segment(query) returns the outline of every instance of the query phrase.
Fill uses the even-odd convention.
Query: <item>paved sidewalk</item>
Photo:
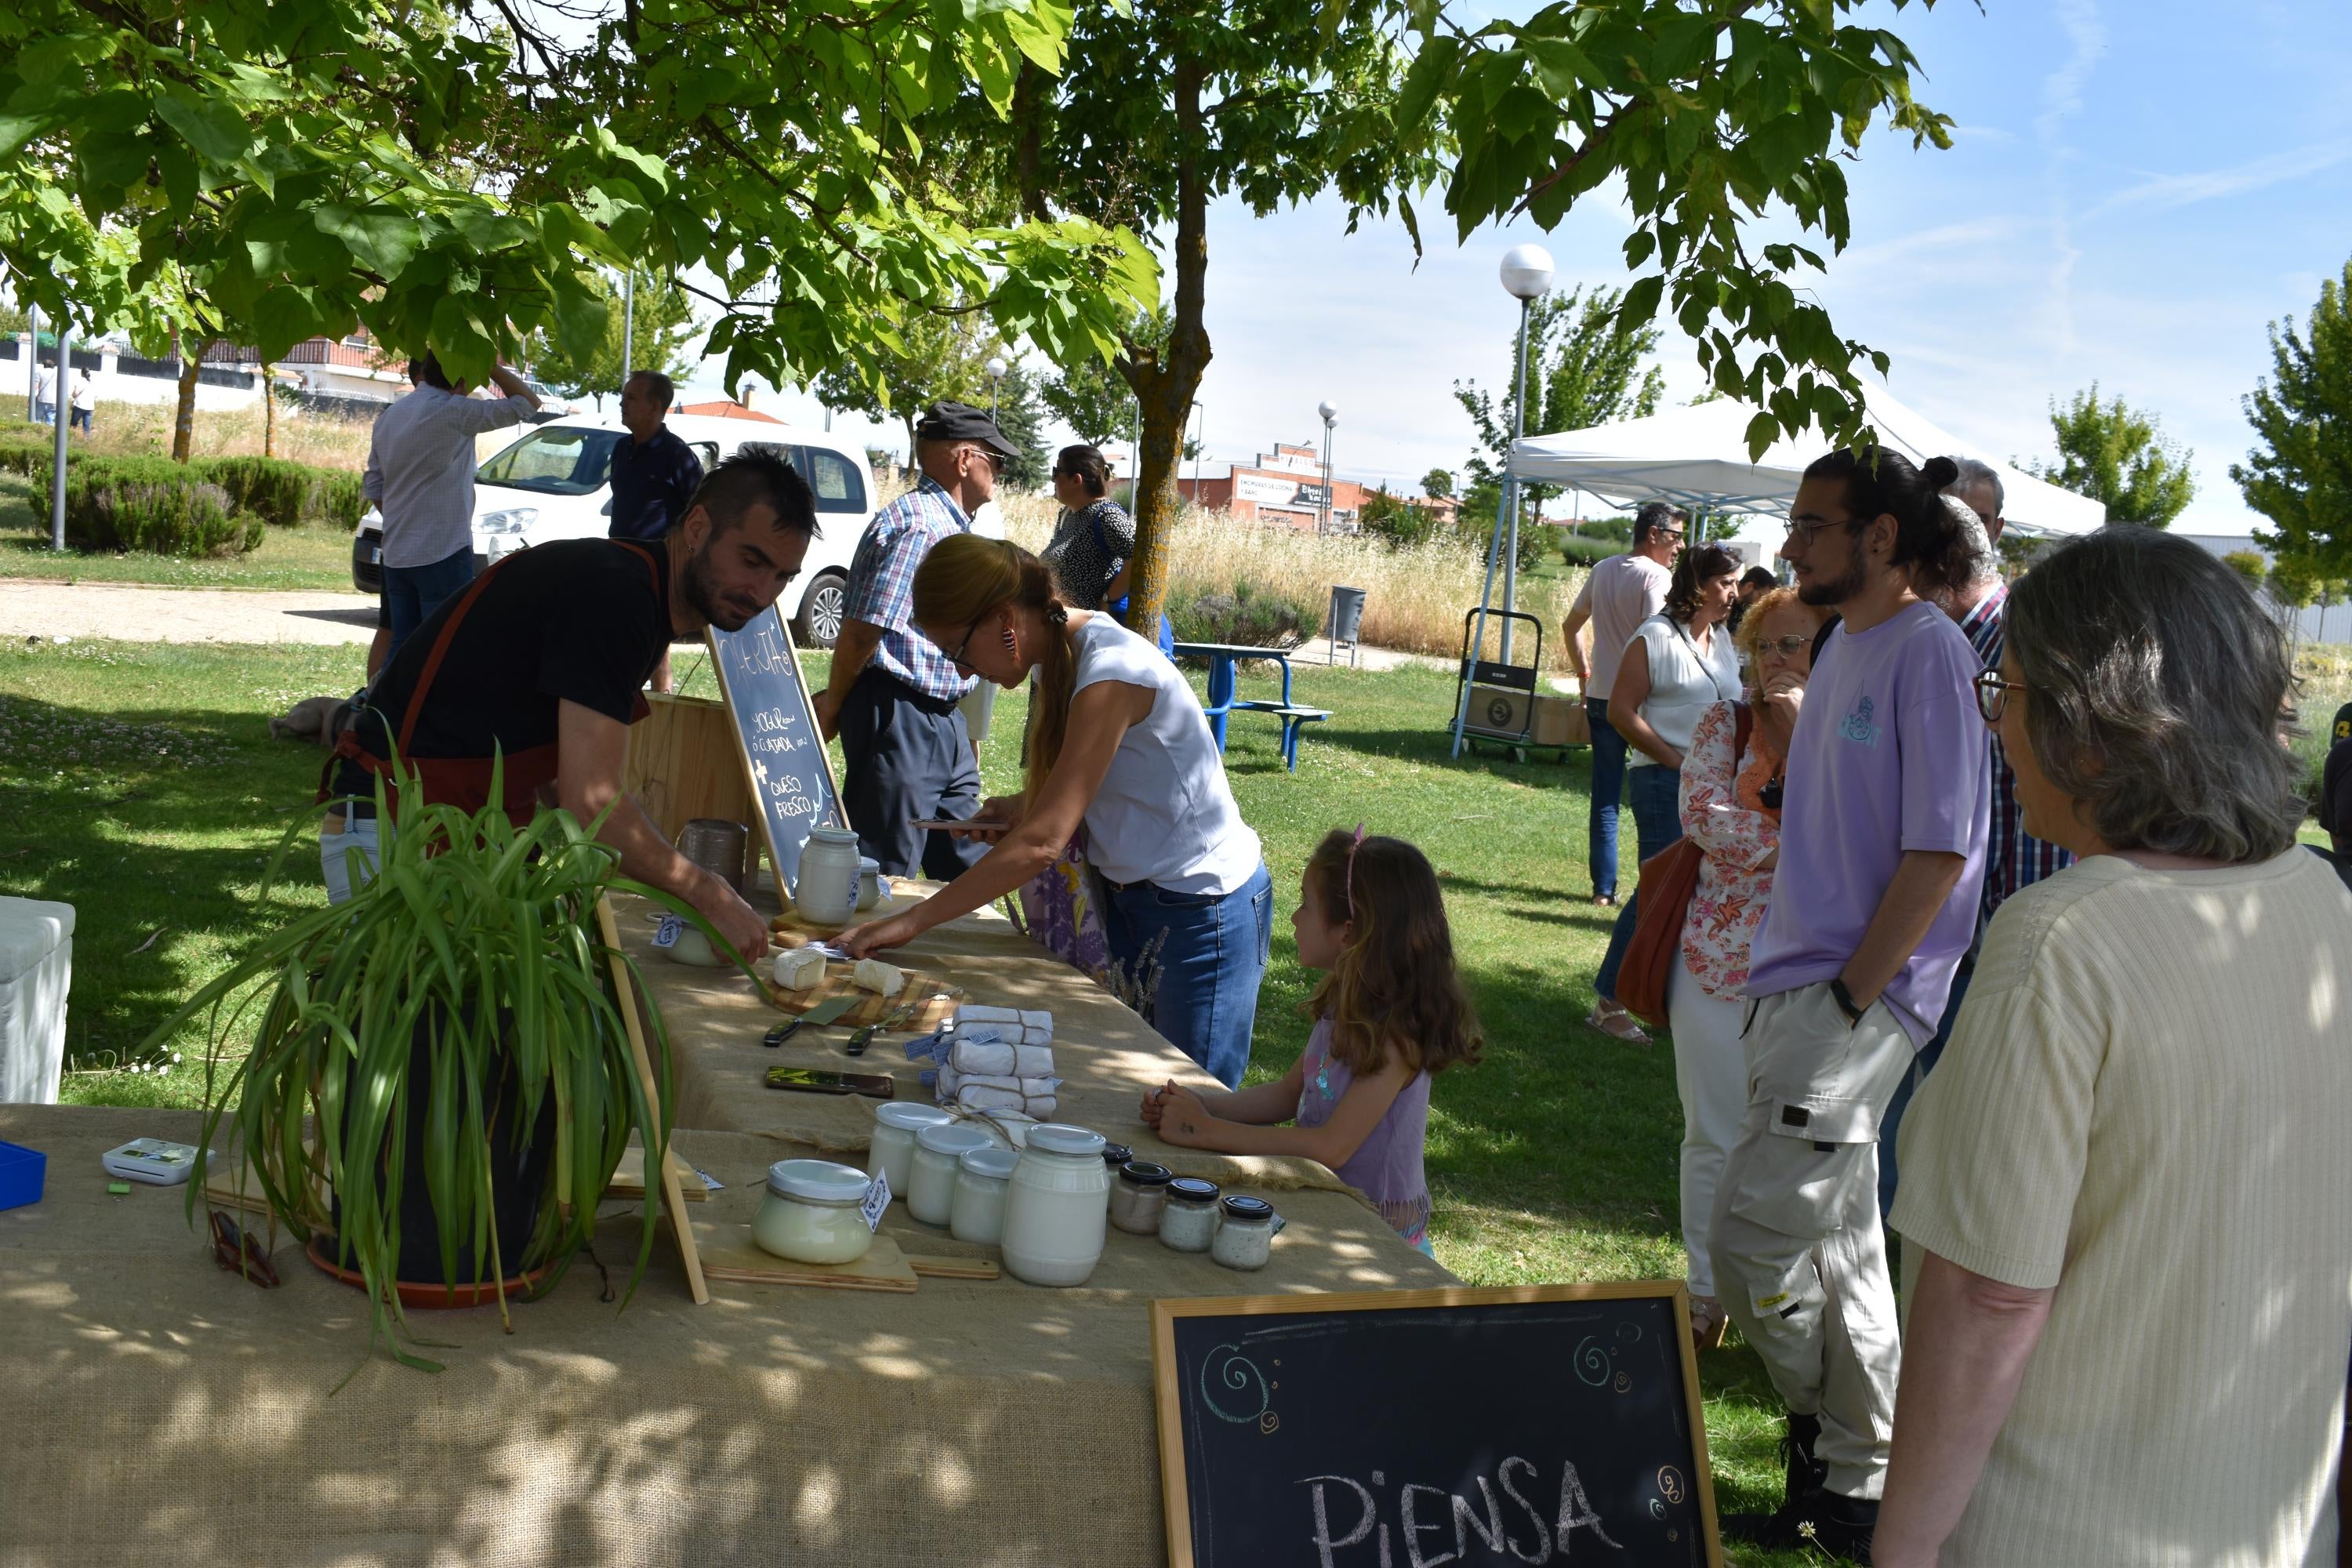
[[[343,645],[369,643],[374,634],[377,601],[366,595],[321,592],[158,587],[131,584],[0,578],[0,637],[111,638],[144,642]]]

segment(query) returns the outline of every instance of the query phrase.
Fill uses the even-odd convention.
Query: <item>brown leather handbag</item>
[[[1667,995],[1691,898],[1695,891],[1703,852],[1696,840],[1685,836],[1642,864],[1636,895],[1637,921],[1618,973],[1616,1001],[1643,1023],[1655,1028],[1667,1026]],[[1748,703],[1735,703],[1734,777],[1738,774],[1752,732],[1753,714]]]

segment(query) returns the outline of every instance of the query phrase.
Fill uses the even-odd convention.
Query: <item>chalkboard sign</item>
[[[1721,1568],[1711,1481],[1684,1288],[1670,1281],[1165,1300],[1153,1303],[1154,1369],[1170,1559],[1179,1568],[1387,1568],[1445,1563],[1455,1568],[1577,1562]]]
[[[716,674],[734,726],[760,824],[782,898],[788,901],[796,885],[800,856],[813,826],[848,826],[791,634],[772,605],[735,633],[711,627],[707,634]]]

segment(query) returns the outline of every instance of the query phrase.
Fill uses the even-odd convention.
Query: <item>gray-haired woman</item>
[[[1891,1464],[1872,1553],[1880,1567],[2041,1564],[2316,1565],[2336,1560],[2336,1477],[2352,1305],[2352,895],[2294,840],[2303,808],[2277,732],[2292,684],[2282,635],[2236,575],[2190,542],[2124,526],[2062,546],[2011,590],[2002,664],[1979,679],[1979,706],[2001,735],[2028,833],[2075,851],[2078,865],[2016,894],[1996,913],[1945,1061],[1919,1092],[1902,1133],[1903,1182],[1891,1223],[1904,1237],[1908,1319]]]

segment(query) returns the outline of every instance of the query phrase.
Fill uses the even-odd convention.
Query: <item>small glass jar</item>
[[[956,1118],[936,1106],[880,1100],[875,1107],[875,1128],[870,1141],[867,1174],[887,1176],[893,1201],[904,1201],[908,1188],[917,1134],[927,1126],[951,1124]]]
[[[990,1246],[1002,1244],[1010,1179],[1020,1157],[1013,1151],[992,1146],[966,1151],[960,1158],[951,1203],[950,1233],[957,1240]]]
[[[755,1242],[765,1251],[794,1261],[815,1265],[837,1265],[861,1258],[870,1247],[873,1233],[860,1211],[870,1185],[869,1178],[854,1167],[827,1161],[795,1159],[775,1163],[769,1169],[766,1195],[752,1225]]]
[[[1099,1133],[1066,1124],[1040,1123],[1031,1129],[1010,1183],[1002,1246],[1004,1267],[1018,1279],[1034,1285],[1066,1287],[1083,1284],[1101,1257],[1106,1235],[1108,1173],[1100,1158],[1105,1141]]]
[[[965,1152],[992,1146],[990,1136],[974,1127],[951,1121],[925,1127],[917,1133],[917,1144],[911,1165],[907,1201],[908,1214],[920,1222],[936,1226],[950,1224],[961,1158]]]
[[[1153,1163],[1130,1161],[1123,1163],[1109,1195],[1109,1223],[1128,1233],[1149,1236],[1157,1233],[1171,1174],[1167,1167]]]
[[[1176,1251],[1194,1253],[1209,1251],[1217,1225],[1217,1204],[1221,1192],[1216,1183],[1195,1177],[1176,1177],[1167,1184],[1165,1203],[1159,1218],[1158,1234],[1162,1243]]]
[[[793,891],[793,905],[800,917],[815,925],[846,925],[856,911],[860,889],[858,841],[856,834],[845,828],[813,827],[799,860]]]
[[[1274,1210],[1265,1200],[1237,1194],[1222,1200],[1220,1219],[1211,1249],[1214,1262],[1236,1270],[1255,1270],[1265,1266],[1269,1258],[1274,1227]]]

